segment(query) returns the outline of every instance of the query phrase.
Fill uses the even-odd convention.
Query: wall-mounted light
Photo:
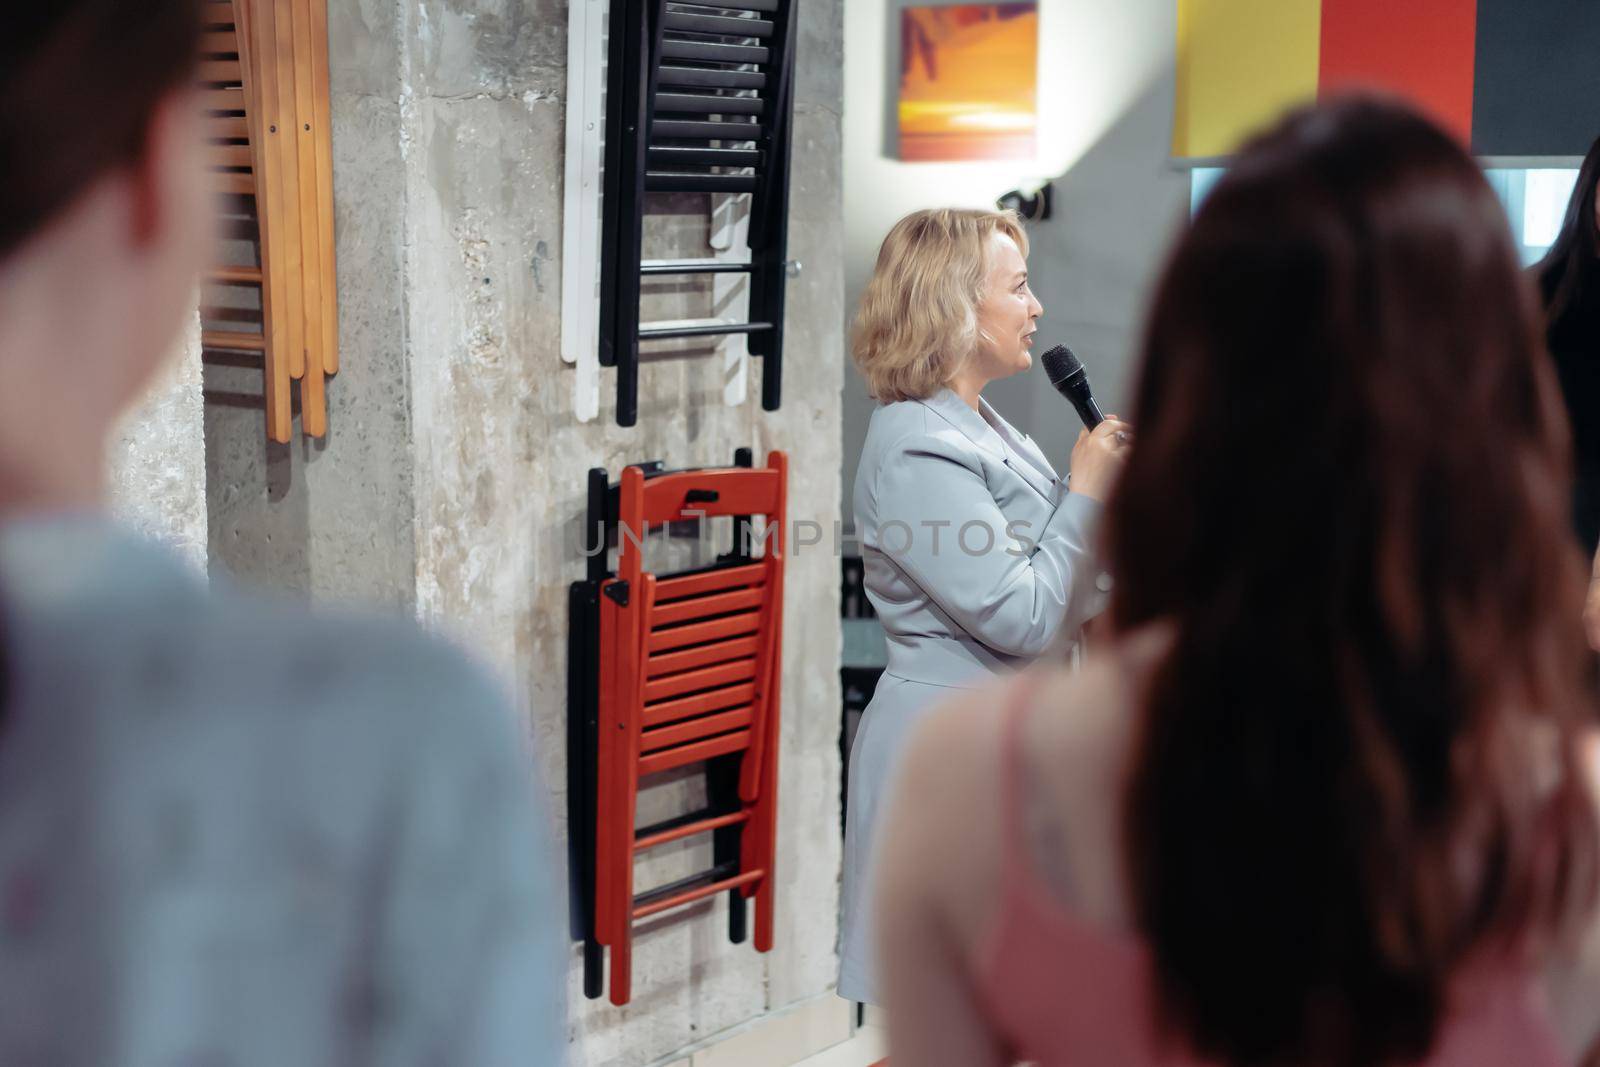
[[[1004,193],[997,199],[997,207],[1003,210],[1014,210],[1026,221],[1046,221],[1052,216],[1053,186],[1051,182],[1046,182],[1030,195],[1017,189]]]

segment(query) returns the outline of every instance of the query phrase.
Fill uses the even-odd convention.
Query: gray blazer
[[[1102,506],[1069,490],[1037,447],[983,402],[981,415],[946,388],[931,398],[882,404],[872,416],[855,483],[854,505],[865,570],[865,588],[888,636],[888,672],[907,679],[946,686],[972,686],[1040,655],[1059,637],[1070,640],[1106,603],[1111,579],[1096,564],[1091,550]]]

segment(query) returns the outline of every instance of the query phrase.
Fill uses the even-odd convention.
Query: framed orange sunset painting
[[[909,161],[1024,159],[1036,155],[1037,109],[1038,13],[1037,2],[911,6],[901,10],[901,55],[898,112],[899,158]]]

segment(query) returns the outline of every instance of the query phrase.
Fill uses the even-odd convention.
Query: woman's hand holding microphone
[[[1109,415],[1093,431],[1081,430],[1072,450],[1070,462],[1070,490],[1104,504],[1124,466],[1132,442],[1133,428],[1114,415]]]
[[[1070,458],[1070,489],[1102,504],[1106,501],[1123,467],[1132,438],[1132,427],[1114,415],[1103,416],[1094,399],[1085,368],[1076,355],[1064,345],[1056,345],[1039,358],[1050,384],[1072,404],[1085,425],[1095,428],[1080,431]]]

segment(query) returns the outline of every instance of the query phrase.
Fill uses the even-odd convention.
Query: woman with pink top
[[[1147,327],[1134,414],[1141,435],[1108,507],[1104,548],[1115,574],[1111,643],[1078,674],[1039,669],[934,716],[912,745],[887,833],[879,905],[892,1058],[919,1067],[1037,1064],[1555,1067],[1590,1055],[1600,1028],[1600,932],[1596,909],[1600,765],[1580,627],[1582,558],[1568,531],[1568,450],[1559,392],[1541,347],[1539,318],[1494,194],[1466,151],[1424,119],[1393,103],[1355,99],[1297,112],[1245,147],[1201,209],[1167,264]]]

